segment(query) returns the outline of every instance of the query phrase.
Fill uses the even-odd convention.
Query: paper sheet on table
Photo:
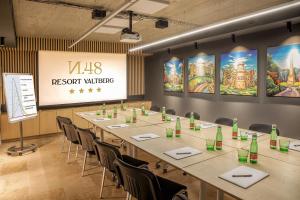
[[[163,153],[165,154],[177,160],[178,160],[192,156],[202,153],[200,150],[190,147],[182,147],[184,148],[180,148],[172,150],[165,152]]]
[[[82,112],[84,113],[79,113],[79,115],[84,116],[92,116],[97,114],[94,112]]]
[[[157,135],[152,133],[144,133],[146,134],[135,135],[137,136],[132,136],[130,137],[138,141],[143,141],[153,139],[161,137]]]
[[[295,142],[291,142],[289,146],[289,149],[297,151],[300,151],[300,141],[293,141]]]
[[[91,120],[94,122],[100,122],[112,120],[108,118],[98,118],[96,119]]]
[[[223,179],[236,185],[246,189],[247,188],[263,179],[269,175],[268,173],[248,167],[244,166],[240,166],[219,176],[219,178]],[[232,177],[232,175],[244,175],[246,174],[253,175],[250,177]]]
[[[244,133],[245,134],[247,134],[249,139],[252,139],[252,135],[256,133],[257,137],[259,137],[263,135],[264,135],[264,133],[258,132],[247,130],[239,130],[239,133],[240,135]]]
[[[124,124],[115,124],[117,125],[114,125],[106,126],[111,129],[115,129],[128,127],[130,125]]]
[[[154,115],[159,113],[154,111],[150,111],[149,110],[148,115]]]
[[[201,128],[205,129],[210,128],[217,126],[217,124],[211,123],[202,123],[204,124],[200,124]]]

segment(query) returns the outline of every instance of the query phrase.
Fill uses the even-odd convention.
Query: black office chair
[[[155,105],[153,106],[151,106],[150,109],[151,111],[160,112],[160,107],[159,107]]]
[[[200,114],[196,113],[198,112],[193,112],[194,118],[194,119],[199,120],[200,120]],[[190,118],[191,114],[191,112],[189,112],[185,114],[186,119],[187,118]]]
[[[84,176],[85,167],[86,163],[87,155],[96,155],[96,153],[93,146],[93,141],[97,138],[94,133],[89,130],[90,129],[85,129],[77,128],[77,129],[79,136],[82,148],[83,149],[85,153],[84,152],[84,157],[82,169],[82,176]]]
[[[139,167],[147,167],[148,163],[144,161],[136,159],[126,155],[122,155],[119,151],[117,146],[96,140],[94,140],[93,145],[96,152],[98,156],[101,166],[103,166],[103,172],[101,184],[100,193],[100,198],[102,198],[102,194],[105,180],[106,170],[110,171],[114,175],[119,175],[115,173],[117,172],[116,171],[113,163],[116,158],[118,158],[134,166]],[[120,177],[118,177],[118,184],[122,184]]]
[[[63,138],[62,149],[61,151],[63,152],[64,150],[65,141],[67,140],[66,133],[63,127],[63,123],[69,124],[73,124],[72,123],[71,119],[67,118],[68,117],[57,116],[56,119],[59,129],[63,132],[64,136]]]
[[[139,200],[171,200],[179,193],[185,194],[187,197],[186,186],[179,184],[167,179],[155,175],[150,171],[146,169],[133,166],[120,159],[115,159],[114,164],[115,168],[118,174],[121,178],[123,182],[123,186],[125,191],[129,193],[129,200],[132,196]]]
[[[266,133],[270,134],[272,130],[272,125],[268,124],[252,124],[249,126],[249,130],[255,131],[259,132]],[[277,131],[277,135],[280,135],[280,132],[278,128],[275,130]]]
[[[166,112],[166,114],[172,115],[176,115],[176,111],[173,109],[167,109]]]
[[[63,123],[63,127],[65,131],[68,142],[69,140],[69,144],[67,160],[68,162],[70,158],[71,145],[74,144],[76,145],[76,154],[75,156],[77,159],[78,155],[78,148],[81,143],[80,140],[79,136],[77,132],[77,127],[73,124]]]
[[[217,118],[215,121],[216,124],[219,124],[227,126],[233,126],[233,120],[229,118],[219,117],[221,118]]]

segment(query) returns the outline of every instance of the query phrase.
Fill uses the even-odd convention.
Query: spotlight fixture
[[[168,27],[168,20],[164,19],[160,19],[156,21],[155,24],[155,28],[158,28],[163,29]]]
[[[153,42],[142,45],[129,49],[129,52],[132,52],[144,49],[153,47],[181,39],[190,37],[203,32],[213,30],[217,28],[223,27],[234,24],[247,21],[253,19],[257,19],[261,17],[261,18],[266,16],[275,15],[280,12],[291,9],[292,8],[297,7],[300,5],[300,1],[292,1],[287,3],[286,3],[266,9],[261,10],[238,17],[211,24],[206,26],[203,26],[193,30],[169,37]]]
[[[289,21],[286,23],[286,25],[288,32],[292,32],[292,23],[293,22]]]
[[[2,48],[5,44],[5,40],[4,42],[5,38],[6,37],[0,37],[0,45]]]
[[[232,34],[231,37],[232,42],[235,43],[236,43],[236,35],[234,34]]]
[[[170,56],[171,52],[171,49],[169,48],[168,47],[167,52]]]
[[[104,18],[105,16],[106,18],[106,11],[105,10],[93,9],[92,12],[92,19],[96,20],[100,20]]]
[[[194,48],[196,49],[200,48],[198,46],[198,43],[196,41],[194,44]]]

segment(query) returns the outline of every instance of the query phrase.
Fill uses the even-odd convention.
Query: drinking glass
[[[166,115],[166,120],[167,122],[171,122],[171,117],[168,115]]]
[[[239,149],[237,150],[238,152],[238,159],[240,163],[246,163],[248,159],[249,151],[250,150],[244,149]]]
[[[244,141],[248,140],[248,135],[246,131],[240,131],[240,138],[243,142]]]
[[[174,129],[172,128],[166,128],[166,137],[168,138],[172,138],[174,133]]]
[[[215,147],[215,140],[213,139],[206,139],[206,146],[208,151],[214,151]]]
[[[131,116],[126,116],[125,119],[126,124],[127,123],[131,123]]]
[[[290,141],[287,139],[279,139],[279,143],[280,151],[283,152],[288,152],[289,148]]]
[[[195,131],[200,131],[201,130],[201,126],[199,125],[195,125],[194,128]]]
[[[108,113],[107,116],[109,119],[112,119],[112,113]]]
[[[96,115],[101,115],[101,113],[102,112],[98,111],[97,110]]]

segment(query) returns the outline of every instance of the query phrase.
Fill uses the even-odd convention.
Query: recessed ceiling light
[[[179,39],[188,37],[202,32],[214,29],[221,27],[224,27],[228,25],[236,23],[259,17],[262,17],[268,14],[274,14],[277,12],[289,9],[290,8],[300,5],[300,1],[293,1],[291,2],[290,2],[273,7],[255,12],[239,17],[226,20],[209,25],[205,26],[177,35],[165,38],[157,41],[142,45],[129,49],[129,52],[132,52],[152,47],[169,42],[178,40]]]

